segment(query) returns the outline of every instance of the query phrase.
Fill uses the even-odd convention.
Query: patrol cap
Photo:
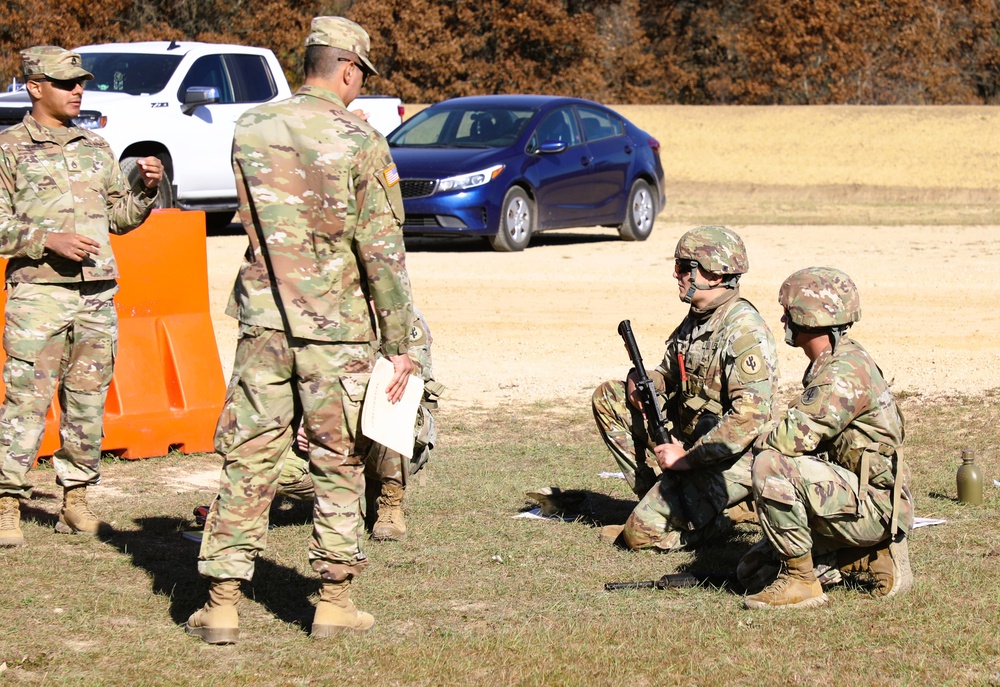
[[[22,63],[22,75],[25,80],[36,79],[46,77],[57,80],[94,79],[93,75],[82,67],[82,61],[79,54],[56,46],[39,46],[26,49],[21,51]]]
[[[358,24],[343,17],[319,16],[312,19],[310,32],[305,42],[306,47],[316,45],[332,47],[351,52],[358,56],[370,74],[378,76],[378,72],[369,59],[370,45],[370,39],[368,33]]]

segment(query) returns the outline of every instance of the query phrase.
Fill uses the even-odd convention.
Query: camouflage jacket
[[[370,295],[385,355],[407,353],[413,309],[401,230],[403,215],[399,178],[384,137],[349,111],[331,90],[305,85],[290,99],[249,109],[238,121],[233,146],[233,165],[240,203],[239,214],[251,242],[235,284],[227,313],[245,324],[284,330],[290,337],[329,342],[362,342],[376,339],[367,299]]]
[[[800,398],[770,432],[763,443],[787,456],[824,455],[830,460],[857,473],[864,458],[869,464],[867,483],[879,488],[893,487],[891,459],[904,440],[904,423],[888,385],[877,365],[861,345],[845,336],[832,352],[823,352],[807,369],[803,381],[804,390]]]
[[[757,310],[734,289],[717,299],[704,312],[693,308],[667,341],[664,359],[652,375],[658,389],[667,393],[667,417],[673,424],[673,433],[683,439],[689,450],[687,458],[694,467],[704,467],[736,458],[747,450],[770,419],[773,397],[777,382],[777,355],[772,334]]]
[[[39,124],[29,113],[22,122],[0,132],[0,256],[9,258],[6,277],[8,282],[61,283],[113,279],[119,276],[108,233],[123,234],[140,225],[148,215],[154,203],[156,188],[148,189],[138,180],[134,189],[129,189],[110,146],[99,136],[83,128],[73,127],[57,133]],[[100,244],[99,253],[81,263],[63,258],[43,248],[49,232],[77,233],[94,239]]]

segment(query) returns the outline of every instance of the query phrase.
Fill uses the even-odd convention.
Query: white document
[[[414,426],[418,407],[422,396],[424,383],[422,379],[411,374],[402,399],[392,404],[385,393],[394,373],[394,368],[391,362],[385,358],[379,358],[374,366],[366,392],[362,410],[362,431],[365,436],[408,458],[412,458],[414,443]]]

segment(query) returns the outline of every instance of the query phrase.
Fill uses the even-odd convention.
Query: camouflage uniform
[[[693,308],[666,342],[667,349],[661,364],[650,374],[658,391],[669,433],[686,447],[690,471],[667,471],[657,477],[652,458],[647,459],[654,446],[648,437],[642,414],[626,402],[626,382],[612,380],[599,386],[593,396],[593,410],[601,435],[634,491],[643,498],[627,520],[623,535],[629,547],[667,550],[696,545],[730,528],[731,522],[723,510],[750,497],[751,444],[768,421],[777,374],[777,357],[772,333],[752,304],[741,298],[735,285],[703,309]],[[735,262],[738,275],[746,271],[745,250],[733,232],[707,226],[687,233],[678,245],[678,257],[700,260],[706,270],[721,273],[726,267],[715,257],[686,249],[684,243],[694,236],[703,245],[718,251],[737,241],[743,257]],[[734,264],[730,256],[722,256],[725,264]]]
[[[880,369],[860,345],[846,336],[847,329],[861,317],[860,300],[854,282],[841,271],[828,268],[808,268],[792,274],[782,285],[778,299],[785,311],[786,343],[803,348],[811,362],[804,376],[802,397],[756,443],[752,474],[754,495],[762,530],[782,562],[775,580],[761,592],[745,597],[744,604],[748,609],[817,607],[828,603],[813,555],[833,552],[841,573],[868,575],[875,583],[874,595],[885,599],[908,590],[912,583],[906,534],[913,525],[913,506],[908,469],[900,456],[904,434],[903,419]],[[748,553],[739,566],[749,573],[759,555]]]
[[[403,212],[396,171],[385,138],[347,110],[335,92],[306,84],[291,99],[250,109],[238,122],[233,149],[241,219],[251,241],[227,311],[241,321],[241,331],[232,380],[217,431],[216,447],[225,457],[221,490],[207,518],[198,571],[217,580],[252,578],[255,555],[265,547],[268,511],[300,415],[307,436],[316,495],[310,557],[314,570],[326,581],[350,580],[367,564],[360,545],[364,491],[363,462],[369,443],[358,434],[360,406],[375,358],[374,330],[368,304],[370,297],[386,355],[406,354],[412,310],[401,230]]]
[[[768,539],[783,558],[794,558],[812,551],[818,553],[844,547],[870,547],[887,539],[894,527],[908,533],[914,520],[908,468],[898,458],[904,435],[903,419],[880,369],[861,345],[840,333],[832,350],[821,353],[811,364],[804,375],[802,396],[758,444],[753,469],[753,486],[761,524]],[[803,314],[817,309],[808,292],[794,295],[795,324],[803,325]],[[804,326],[820,326],[830,323],[813,319]],[[822,278],[835,271],[810,269]],[[860,304],[850,306],[860,317]]]
[[[108,144],[94,132],[75,127],[48,128],[27,113],[21,123],[0,132],[0,254],[9,259],[6,271],[7,301],[4,335],[6,396],[0,418],[0,495],[30,498],[32,487],[26,476],[35,459],[44,433],[45,417],[57,388],[63,414],[60,429],[61,445],[52,458],[58,483],[66,488],[98,483],[104,407],[117,345],[117,317],[113,301],[119,275],[108,233],[123,234],[142,224],[153,206],[157,189],[147,189],[140,180],[130,189]],[[49,232],[76,233],[98,241],[99,253],[78,263],[44,249]],[[24,51],[26,73],[41,72],[43,61],[60,60],[76,67],[60,78],[87,78],[77,55],[53,46]]]
[[[432,412],[437,409],[439,398],[445,387],[434,380],[431,353],[432,337],[426,321],[420,312],[414,309],[414,323],[410,330],[408,353],[416,368],[416,372],[425,382],[423,395],[414,427],[414,449],[412,458],[404,460],[403,455],[372,442],[365,460],[365,474],[370,496],[372,486],[377,487],[382,483],[390,483],[402,487],[407,483],[409,476],[419,471],[428,461],[438,437]],[[305,478],[309,471],[308,456],[295,442],[290,453],[285,459],[279,481],[279,493],[286,486],[293,489],[304,482],[310,484]],[[306,493],[294,493],[295,498],[313,499],[311,487]]]

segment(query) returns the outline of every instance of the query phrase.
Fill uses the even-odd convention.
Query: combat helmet
[[[844,272],[833,268],[812,267],[797,271],[786,279],[779,290],[778,302],[784,308],[786,315],[786,343],[791,343],[797,330],[817,330],[828,329],[833,337],[835,347],[841,336],[854,322],[860,321],[861,313],[859,292],[853,280]]]
[[[675,249],[674,259],[681,262],[687,261],[693,266],[697,265],[708,272],[726,277],[723,283],[728,288],[735,288],[741,275],[748,271],[749,265],[746,248],[742,240],[736,233],[724,226],[702,226],[687,231],[679,240]],[[697,272],[693,272],[690,287],[682,300],[690,303],[696,289],[709,289],[709,285],[697,283]]]

